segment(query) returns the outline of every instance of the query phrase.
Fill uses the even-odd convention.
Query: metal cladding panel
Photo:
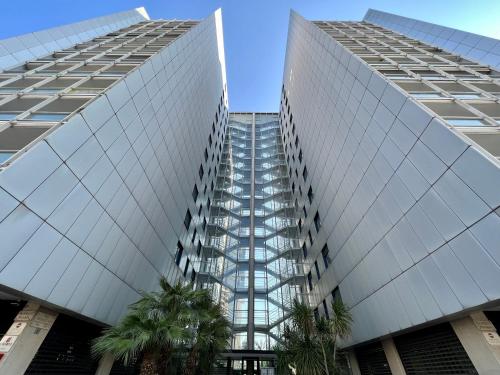
[[[207,170],[215,166],[214,158],[205,160],[204,151],[206,146],[211,157],[224,137],[221,109],[227,113],[223,56],[221,13],[217,11],[158,52],[80,112],[36,144],[0,173],[0,231],[2,238],[0,249],[0,284],[38,299],[75,312],[104,323],[113,324],[123,315],[128,305],[138,299],[140,291],[158,288],[158,278],[164,274],[172,284],[182,277],[191,248],[187,248],[178,267],[174,261],[177,240],[188,242],[197,227],[200,234],[203,218],[196,213],[207,214],[206,202],[211,192],[205,191],[195,203],[191,194],[195,182],[199,186],[210,185],[210,177],[197,175],[200,162]],[[183,219],[188,208],[193,212],[193,223],[187,232],[184,228]],[[214,137],[213,147],[208,145],[209,134]],[[206,207],[199,211],[198,204]]]
[[[55,51],[67,48],[77,43],[81,43],[92,39],[99,36],[131,25],[149,19],[146,12],[143,7],[131,10],[95,18],[71,24],[22,35],[6,39],[0,40],[0,70],[4,70],[23,63],[30,60],[47,55]]]
[[[500,179],[500,169],[497,161],[455,131],[311,22],[292,12],[290,24],[284,76],[281,118],[284,133],[293,133],[287,152],[290,158],[291,182],[305,193],[311,188],[314,194],[310,204],[306,194],[295,192],[299,208],[304,207],[308,214],[302,223],[301,242],[306,243],[314,287],[311,296],[313,306],[319,306],[324,298],[330,302],[332,290],[339,285],[343,301],[349,306],[354,319],[352,335],[343,345],[350,346],[469,309],[500,299],[500,219],[499,215],[500,191],[492,188]],[[321,251],[327,243],[332,264],[325,270],[322,264]],[[313,221],[316,211],[321,219],[320,231],[315,230]],[[314,260],[318,260],[321,278],[316,277]],[[307,166],[307,179],[302,173]],[[314,234],[312,244],[308,232]]]
[[[372,9],[369,9],[364,17],[364,21],[379,25],[413,38],[417,39],[470,59],[496,68],[500,68],[500,41],[496,39],[475,34],[418,20]]]

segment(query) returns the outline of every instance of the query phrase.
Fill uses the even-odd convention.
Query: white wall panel
[[[292,136],[287,153],[290,159],[302,149],[303,162],[290,162],[299,208],[305,203],[308,214],[300,238],[308,244],[307,272],[312,269],[314,284],[311,304],[316,307],[324,299],[331,301],[330,293],[338,284],[343,298],[354,316],[353,334],[345,345],[356,344],[484,304],[498,299],[498,290],[491,283],[498,278],[500,218],[495,210],[500,203],[500,193],[495,187],[500,176],[499,164],[469,143],[457,132],[449,128],[423,107],[312,23],[292,11],[289,32],[283,84],[293,121],[287,113],[287,106],[282,102],[281,115],[284,123],[294,124],[299,139],[297,149]],[[323,273],[321,249],[327,243],[332,263],[318,281],[313,263],[317,259]],[[322,226],[311,247],[306,232],[316,233],[311,220],[317,211],[320,215]],[[310,185],[315,195],[311,204],[297,192],[299,186],[306,195]],[[305,164],[309,172],[307,182],[300,176]],[[300,175],[295,178],[295,167]]]
[[[4,70],[23,63],[30,60],[45,56],[55,51],[67,48],[75,44],[84,42],[92,39],[96,37],[128,26],[149,19],[144,8],[138,8],[132,10],[95,18],[68,25],[62,26],[1,40],[0,41],[0,70]]]
[[[463,56],[477,62],[495,67],[500,69],[500,42],[496,39],[475,34],[439,25],[372,9],[369,9],[364,18],[365,21],[382,26],[412,38],[420,40],[443,49]]]
[[[52,132],[0,173],[0,231],[2,238],[0,257],[0,284],[18,290],[32,297],[73,311],[104,323],[113,324],[139,296],[139,291],[156,289],[160,275],[166,275],[172,283],[182,277],[182,270],[174,262],[177,241],[181,239],[186,244],[181,267],[196,245],[189,242],[196,227],[201,226],[202,218],[197,217],[201,198],[206,201],[211,192],[201,193],[214,177],[198,177],[198,168],[202,162],[206,171],[217,163],[203,160],[206,146],[211,157],[223,137],[227,106],[221,32],[221,12],[217,11],[163,49],[75,116]],[[97,25],[116,21],[99,34],[142,21],[143,17],[133,12],[97,21]],[[186,231],[183,222],[188,207],[195,223]],[[65,31],[51,31],[65,36],[59,45],[66,43],[75,27],[70,27]],[[199,202],[193,202],[191,192],[196,182],[200,193]],[[212,122],[216,127],[213,147],[208,147],[208,138],[212,131]],[[219,111],[220,119],[215,123],[215,114]]]

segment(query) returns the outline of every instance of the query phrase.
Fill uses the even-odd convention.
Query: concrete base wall
[[[95,375],[109,375],[110,372],[112,368],[114,361],[114,357],[109,354],[105,354],[101,359],[99,363],[99,365],[96,371]]]
[[[500,340],[495,344],[496,331],[494,327],[484,314],[483,312],[476,312],[467,317],[452,322],[450,323],[476,369],[480,375],[492,375],[500,374]],[[486,335],[492,336],[491,344],[487,339]]]
[[[24,374],[42,344],[58,315],[57,313],[37,306],[28,305],[21,311],[27,315],[26,321],[21,322],[27,324],[22,331],[17,335],[11,334],[16,338],[13,345],[0,361],[0,374]],[[21,321],[17,318],[13,325]]]
[[[382,345],[388,362],[390,368],[393,375],[407,375],[398,352],[394,342],[392,338],[387,339],[382,341]]]

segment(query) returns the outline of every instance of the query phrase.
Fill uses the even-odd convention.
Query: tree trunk
[[[321,347],[323,356],[324,364],[326,375],[329,375],[329,372],[327,359],[323,343],[322,341],[320,345]]]
[[[165,375],[167,374],[168,364],[170,360],[170,358],[172,354],[172,347],[170,346],[166,346],[159,354],[158,367],[158,371],[159,375]]]
[[[186,360],[186,364],[184,370],[184,375],[194,375],[195,373],[198,361],[198,350],[196,346],[197,345],[194,345],[189,354]]]
[[[144,353],[141,365],[140,371],[140,375],[160,375],[158,366],[158,362],[156,357],[153,353],[147,352],[145,353]]]
[[[337,341],[337,337],[334,338],[334,343],[333,358],[334,364],[336,368],[336,355]]]

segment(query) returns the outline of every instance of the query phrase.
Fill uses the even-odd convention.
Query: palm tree
[[[309,306],[295,300],[291,310],[291,327],[286,326],[284,332],[283,339],[283,350],[285,359],[298,374],[323,375],[325,370],[320,346],[316,336],[316,330],[313,312]],[[282,373],[290,373],[283,365],[282,367]],[[283,361],[282,357],[278,362]]]
[[[316,332],[319,344],[320,345],[323,358],[324,369],[326,374],[328,375],[330,374],[327,354],[326,355],[328,348],[332,345],[328,345],[332,342],[332,334],[330,322],[324,317],[320,317],[316,322]]]
[[[307,305],[295,300],[291,310],[291,326],[285,325],[281,344],[276,345],[275,352],[278,358],[278,374],[288,375],[293,372],[299,375],[307,374],[311,375],[330,374],[332,369],[338,370],[336,366],[336,346],[339,338],[344,338],[349,335],[352,318],[346,306],[339,300],[332,303],[332,319],[328,320],[323,317],[315,320],[313,310]],[[333,350],[333,359],[327,355]]]
[[[207,290],[204,290],[205,295],[199,302],[195,308],[200,311],[199,320],[192,326],[194,338],[186,361],[186,365],[184,369],[184,375],[208,373],[212,366],[217,355],[226,348],[231,334],[229,321],[225,318],[221,308],[213,303]],[[202,362],[199,358],[203,358]]]
[[[184,286],[179,283],[172,287],[167,282],[165,278],[160,278],[160,292],[142,293],[141,299],[130,306],[127,314],[116,326],[106,329],[101,337],[94,340],[92,350],[94,354],[100,356],[109,353],[126,365],[130,364],[132,360],[138,358],[142,355],[141,375],[148,375],[165,374],[174,349],[188,341],[191,333],[188,328],[190,323],[198,317],[198,311],[192,308],[198,299],[203,298],[203,294],[198,291],[193,291],[191,285]]]
[[[309,306],[295,299],[291,310],[291,318],[293,326],[297,331],[301,332],[304,337],[309,338],[313,334],[315,326],[314,321],[314,317],[313,312]]]
[[[330,327],[333,334],[333,357],[334,363],[336,360],[336,355],[338,339],[342,339],[347,337],[351,333],[352,317],[346,305],[339,299],[335,299],[332,303],[332,316],[330,320]]]
[[[206,323],[204,328],[200,330],[202,339],[199,341],[202,343],[199,358],[203,358],[198,363],[197,374],[204,374],[208,375],[214,364],[218,355],[228,347],[229,341],[231,334],[230,323],[225,317],[220,307],[218,306],[212,306],[211,313],[212,318],[211,321]]]

